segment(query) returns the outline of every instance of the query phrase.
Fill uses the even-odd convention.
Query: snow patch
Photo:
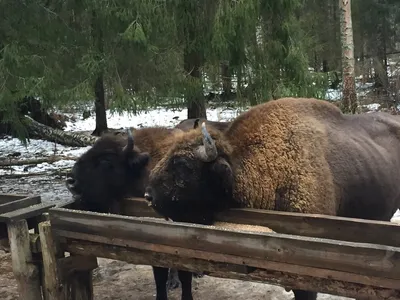
[[[159,108],[147,112],[143,112],[135,115],[129,113],[113,114],[108,110],[106,111],[108,128],[112,128],[135,127],[135,128],[157,126],[173,127],[183,120],[187,119],[187,109],[174,110],[163,108]],[[214,109],[207,109],[207,119],[211,121],[228,121],[235,118],[241,111],[238,109],[230,109],[216,108]],[[84,120],[78,117],[76,122],[67,121],[65,131],[92,131],[95,127],[95,117],[94,115]]]
[[[370,111],[378,111],[381,105],[378,103],[373,103],[363,106],[365,107]]]

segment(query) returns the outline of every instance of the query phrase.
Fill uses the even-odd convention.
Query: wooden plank
[[[355,283],[339,281],[328,277],[316,277],[304,275],[300,276],[295,274],[287,273],[285,269],[278,271],[274,271],[257,268],[252,268],[251,270],[240,264],[231,264],[214,262],[207,259],[201,259],[182,257],[179,255],[159,253],[152,251],[145,251],[123,246],[113,246],[105,244],[69,239],[65,245],[67,250],[76,254],[85,255],[89,254],[97,256],[125,261],[134,264],[140,264],[157,266],[162,267],[169,267],[173,266],[179,269],[195,272],[204,272],[209,276],[221,277],[226,278],[268,283],[282,286],[287,288],[309,290],[360,299],[383,300],[391,300],[400,299],[400,290],[368,286]]]
[[[229,222],[235,222],[245,224],[266,226],[277,232],[297,235],[356,242],[386,245],[400,247],[400,224],[389,222],[332,216],[315,214],[305,214],[275,211],[250,209],[233,209],[222,213],[216,218],[220,221]]]
[[[19,200],[28,197],[28,195],[24,195],[10,194],[0,194],[0,204],[3,204],[17,200]]]
[[[377,286],[391,289],[400,287],[400,280],[375,277],[362,274],[356,274],[349,272],[344,272],[326,269],[298,265],[279,262],[275,262],[262,259],[242,257],[228,254],[216,253],[179,247],[163,245],[157,245],[149,243],[113,238],[101,237],[94,235],[80,233],[68,232],[60,230],[54,230],[54,234],[67,242],[62,242],[63,246],[71,240],[86,242],[85,241],[124,247],[159,253],[174,255],[184,258],[194,258],[207,260],[215,262],[222,263],[241,265],[248,269],[259,268],[275,271],[280,271],[285,270],[285,272],[297,275],[311,276],[321,278],[329,278],[337,280],[362,284],[370,286]]]
[[[65,285],[65,300],[94,300],[93,290],[92,271],[79,271],[73,273],[75,274],[69,278],[71,279],[67,281]]]
[[[6,213],[0,215],[0,222],[8,222],[12,220],[16,221],[17,220],[23,219],[27,219],[39,216],[43,213],[47,211],[52,207],[55,207],[55,204],[51,204],[41,203],[39,204],[38,204],[26,207]]]
[[[16,210],[24,208],[29,206],[34,205],[41,203],[41,197],[39,196],[31,196],[21,199],[17,200],[7,203],[0,205],[0,215],[6,213]]]
[[[101,236],[116,239],[120,239],[206,251],[210,252],[234,255],[242,257],[266,260],[341,271],[385,278],[400,279],[400,248],[385,246],[338,241],[272,233],[246,233],[214,228],[208,226],[165,221],[156,219],[136,218],[132,217],[84,212],[56,208],[49,211],[53,229]]]
[[[223,222],[228,222],[253,225],[258,225],[268,227],[279,233],[313,237],[365,243],[379,244],[400,247],[400,224],[390,222],[369,220],[314,214],[306,214],[256,209],[231,209],[218,214],[216,220]],[[124,199],[121,204],[123,215],[162,218],[152,208],[148,206],[147,201],[142,198],[133,197]]]
[[[63,285],[60,280],[57,267],[57,260],[60,256],[59,252],[59,248],[57,244],[53,239],[50,222],[46,221],[39,224],[39,232],[41,243],[42,257],[43,263],[44,277],[43,292],[45,300],[63,300],[64,299]]]
[[[29,232],[26,220],[15,221],[8,223],[8,236],[9,236],[13,270],[18,286],[20,299],[29,300],[35,300],[42,299],[40,279],[39,272],[39,268],[32,263],[32,254],[30,248]]]

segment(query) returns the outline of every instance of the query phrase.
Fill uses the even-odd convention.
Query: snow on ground
[[[16,138],[8,137],[0,141],[0,157],[5,157],[10,154],[16,153],[20,153],[20,157],[24,159],[31,159],[39,157],[47,157],[52,155],[55,153],[60,156],[60,155],[67,156],[78,156],[91,147],[69,147],[47,141],[34,139],[30,139],[28,146],[26,147]]]
[[[362,83],[358,80],[356,80],[356,92],[358,97],[362,97],[367,95],[367,93],[371,91],[371,88],[373,88],[374,83],[369,82],[365,83]],[[340,83],[338,87],[338,89],[330,89],[332,88],[327,89],[325,96],[325,99],[333,101],[339,101],[342,97],[342,83]]]
[[[108,118],[107,120],[109,128],[118,128],[130,126],[133,127],[142,127],[159,126],[174,127],[181,121],[187,118],[187,109],[173,110],[162,108],[152,110],[135,115],[127,113],[121,115],[115,114],[111,114],[109,110],[107,113]],[[207,119],[213,121],[228,121],[236,117],[241,111],[237,109],[229,109],[217,108],[213,109],[209,108],[207,111]],[[84,120],[79,119],[77,122],[67,122],[66,131],[81,131],[94,130],[95,126],[95,116],[92,116]]]
[[[0,141],[0,162],[6,163],[11,160],[30,160],[50,157],[54,155],[61,156],[71,159],[60,160],[50,164],[45,162],[34,165],[8,166],[0,168],[0,175],[13,174],[22,174],[41,173],[47,171],[52,171],[60,169],[71,168],[75,161],[72,159],[78,157],[91,147],[69,147],[43,140],[31,139],[29,144],[26,147],[16,138],[7,137]]]

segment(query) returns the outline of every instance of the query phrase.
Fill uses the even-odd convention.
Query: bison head
[[[134,145],[134,140],[129,128],[127,140],[121,136],[111,135],[105,135],[98,139],[91,149],[82,155],[76,162],[69,177],[67,178],[66,183],[68,189],[74,196],[77,202],[78,209],[100,212],[109,212],[115,206],[118,201],[130,192],[137,187],[143,194],[143,184],[141,181],[144,176],[149,159],[149,154],[140,152]]]
[[[206,224],[212,223],[215,213],[227,207],[232,196],[233,174],[229,158],[230,147],[227,143],[223,143],[223,134],[215,130],[214,134],[219,140],[217,144],[208,131],[204,122],[199,130],[188,132],[175,142],[168,152],[151,171],[145,197],[156,211],[162,215],[175,221],[192,222]]]

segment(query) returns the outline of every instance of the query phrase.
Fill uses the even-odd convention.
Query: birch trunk
[[[341,36],[342,58],[342,69],[343,85],[342,108],[343,112],[349,112],[353,113],[359,112],[360,108],[358,103],[355,86],[355,76],[354,67],[355,63],[354,56],[354,48],[353,33],[351,11],[351,0],[339,0],[340,16],[340,32]]]

